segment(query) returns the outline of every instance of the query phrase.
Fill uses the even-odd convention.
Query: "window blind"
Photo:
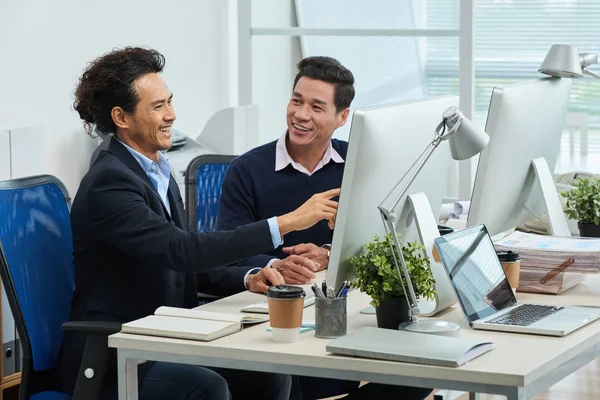
[[[492,89],[495,85],[509,83],[541,77],[537,70],[552,44],[576,44],[581,52],[600,52],[600,0],[475,0],[475,122],[484,125]],[[453,92],[457,84],[458,70],[458,40],[450,45],[429,40],[426,70],[426,93],[439,94]],[[589,128],[600,130],[600,81],[590,77],[574,80],[568,112],[589,114]],[[439,0],[428,0],[428,18],[435,24],[457,17],[455,13],[457,1]]]

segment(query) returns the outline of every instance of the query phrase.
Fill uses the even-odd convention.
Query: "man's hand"
[[[306,284],[316,277],[315,276],[314,272],[318,270],[319,266],[318,264],[306,257],[295,255],[290,255],[284,259],[274,261],[270,268],[276,269],[283,277],[286,284]]]
[[[328,220],[329,229],[333,229],[338,205],[336,201],[330,199],[340,195],[340,189],[338,188],[314,195],[299,208],[285,215],[277,217],[279,229],[282,236],[290,232],[307,229],[324,219]]]
[[[312,243],[303,243],[295,246],[285,247],[281,250],[285,253],[291,255],[296,255],[300,256],[305,257],[319,264],[319,268],[318,271],[326,269],[328,267],[329,257],[329,251]]]
[[[266,293],[269,287],[276,285],[281,285],[285,284],[284,278],[276,269],[272,268],[264,268],[257,273],[248,275],[246,282],[246,286],[251,292],[262,293]]]

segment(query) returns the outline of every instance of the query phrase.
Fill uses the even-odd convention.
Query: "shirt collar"
[[[276,144],[275,171],[279,171],[291,164],[293,168],[308,175],[312,175],[313,174],[331,161],[338,163],[344,163],[344,159],[339,154],[333,147],[330,141],[328,146],[325,151],[322,158],[315,168],[311,173],[303,166],[292,159],[287,150],[286,144],[287,130],[278,140]]]
[[[171,167],[170,163],[167,157],[161,152],[159,152],[159,159],[157,163],[142,154],[121,141],[114,137],[114,139],[118,140],[132,155],[138,162],[144,171],[147,173],[153,172],[152,169],[152,165],[156,164],[164,172],[169,172],[170,174]]]

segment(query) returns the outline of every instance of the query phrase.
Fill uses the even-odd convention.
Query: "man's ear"
[[[128,127],[128,120],[127,116],[125,112],[122,108],[117,106],[118,107],[113,107],[111,111],[111,117],[117,128],[123,129],[127,129]]]
[[[347,108],[338,114],[340,118],[338,124],[338,128],[344,126],[348,118],[350,110],[351,109]]]

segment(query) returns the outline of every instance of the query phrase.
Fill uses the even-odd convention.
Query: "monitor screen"
[[[440,96],[355,110],[353,117],[337,213],[327,274],[327,285],[337,288],[352,275],[351,257],[362,253],[366,244],[373,240],[374,234],[383,237],[385,230],[378,207],[395,187],[400,179],[430,144],[443,113],[447,108],[458,105],[458,96]],[[425,193],[432,211],[431,220],[434,231],[437,231],[437,220],[445,190],[451,162],[450,150],[447,142],[442,142],[430,158],[411,185],[408,194]],[[400,200],[396,208],[396,228],[404,242],[422,239],[412,215],[412,210],[405,194]],[[442,266],[432,262],[431,267],[439,294],[447,293],[451,295],[451,305],[455,303],[450,283]],[[421,301],[421,311],[428,312],[435,304]],[[429,254],[433,247],[433,237],[424,244]]]
[[[516,304],[516,299],[497,256],[492,242],[484,225],[479,225],[464,230],[442,236],[435,239],[435,244],[443,264],[455,289],[457,296],[469,323],[485,317],[505,308]]]

